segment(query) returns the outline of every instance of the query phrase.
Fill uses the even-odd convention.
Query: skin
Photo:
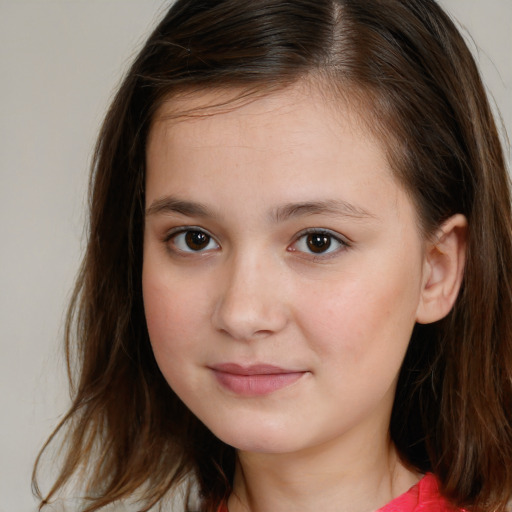
[[[460,286],[464,218],[452,218],[434,246],[420,234],[414,205],[391,171],[381,144],[366,130],[357,113],[331,103],[321,91],[301,84],[226,110],[212,106],[200,116],[171,119],[171,113],[222,102],[222,93],[195,93],[163,104],[153,124],[147,146],[146,216],[144,245],[143,290],[148,329],[155,356],[165,379],[183,401],[216,436],[238,449],[239,459],[229,511],[372,511],[404,492],[420,478],[400,462],[387,433],[399,369],[416,321],[433,321],[448,312]],[[276,366],[297,376],[269,393],[243,394],[226,387],[215,368],[229,362],[245,367],[264,364]],[[325,242],[319,253],[311,251],[311,239]]]

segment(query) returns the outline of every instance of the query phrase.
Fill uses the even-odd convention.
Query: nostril
[[[223,335],[234,339],[238,341],[247,342],[258,339],[268,337],[272,335],[274,331],[267,329],[263,329],[257,330],[249,334],[249,333],[242,335],[239,333],[242,331],[236,331],[240,334],[236,335],[233,329],[229,330],[225,328],[217,328],[218,332]]]

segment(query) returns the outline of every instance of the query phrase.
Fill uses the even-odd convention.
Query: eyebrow
[[[320,201],[312,201],[292,203],[288,203],[273,209],[270,213],[271,220],[276,223],[282,222],[295,217],[326,214],[357,219],[376,219],[375,215],[365,209],[342,200],[324,200]],[[145,214],[148,216],[159,214],[169,214],[176,213],[187,216],[206,217],[217,217],[205,204],[180,199],[173,196],[165,196],[154,201],[146,210]]]
[[[188,216],[210,217],[214,216],[207,206],[200,203],[182,200],[172,196],[167,196],[156,200],[147,208],[145,214],[149,216],[157,214],[176,213]]]
[[[273,210],[271,214],[272,219],[276,222],[281,222],[290,218],[309,215],[315,215],[323,214],[354,218],[355,219],[375,219],[375,215],[363,208],[342,200],[324,200],[320,201],[312,201],[286,204]]]

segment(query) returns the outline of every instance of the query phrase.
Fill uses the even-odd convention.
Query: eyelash
[[[298,252],[307,255],[316,259],[330,257],[347,248],[351,245],[347,239],[336,233],[326,229],[318,228],[309,228],[300,232],[294,237],[294,241],[287,247],[287,251],[292,252]],[[172,230],[165,235],[164,242],[166,245],[172,244],[171,250],[176,253],[186,254],[201,254],[220,248],[220,245],[210,233],[202,228],[195,226],[183,226]],[[196,250],[190,248],[189,243],[192,240],[187,240],[187,236],[193,236],[194,234],[207,238],[203,242],[204,246]],[[313,250],[308,250],[307,243],[315,243],[314,239],[308,242],[307,237],[314,236],[318,237],[316,241],[320,244],[324,243],[327,244],[326,250],[320,250],[318,253]],[[296,248],[300,244],[304,245],[303,250]],[[209,247],[212,243],[216,245],[213,248]],[[333,240],[336,245],[332,250]],[[180,248],[178,244],[183,245]]]
[[[339,234],[327,229],[317,228],[309,228],[297,234],[293,243],[288,247],[288,251],[293,252],[300,252],[311,256],[317,259],[330,257],[350,247],[350,242]],[[307,237],[313,235],[326,238],[328,242],[327,250],[320,252],[309,251],[305,250],[301,251],[293,247],[302,241],[307,245]],[[339,245],[330,251],[333,241]]]
[[[212,241],[216,244],[215,249],[220,247],[220,246],[213,236],[208,232],[202,228],[195,226],[183,226],[185,227],[176,228],[167,233],[163,241],[168,245],[172,243],[175,247],[174,251],[179,253],[190,254],[199,254],[207,251],[203,250],[208,247]],[[178,247],[176,243],[176,239],[181,236],[185,237],[183,241],[187,245],[186,237],[190,234],[198,234],[206,236],[208,240],[205,246],[199,250],[194,250],[188,247],[189,250]]]

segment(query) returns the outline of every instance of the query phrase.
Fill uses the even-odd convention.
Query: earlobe
[[[451,310],[459,292],[463,277],[466,254],[467,221],[464,215],[456,214],[443,223],[433,240],[427,243],[425,254],[424,269],[424,276],[416,320],[420,323],[432,323],[445,317]]]

